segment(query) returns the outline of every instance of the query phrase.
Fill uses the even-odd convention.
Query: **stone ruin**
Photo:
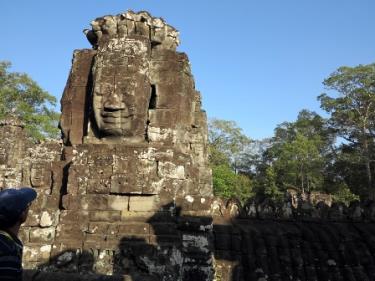
[[[154,18],[146,12],[136,13],[129,11],[120,15],[99,17],[91,23],[92,29],[84,31],[93,48],[74,51],[72,66],[61,102],[62,112],[60,124],[62,140],[34,144],[27,137],[20,122],[11,118],[0,122],[0,189],[23,185],[32,186],[39,194],[32,207],[28,220],[21,230],[21,239],[25,242],[24,258],[25,280],[191,280],[198,281],[223,280],[375,280],[375,246],[373,239],[375,232],[375,204],[354,205],[349,209],[339,205],[314,207],[308,204],[295,205],[286,200],[281,206],[271,202],[249,203],[244,206],[234,201],[225,202],[213,197],[211,172],[208,163],[206,114],[202,109],[200,93],[196,91],[187,55],[176,51],[179,41],[178,32],[161,18]]]
[[[64,143],[25,144],[26,139],[21,125],[6,121],[0,129],[10,136],[1,144],[3,169],[0,173],[2,188],[23,185],[33,186],[38,192],[38,197],[30,212],[29,219],[22,230],[22,239],[25,243],[25,268],[40,267],[50,271],[62,269],[73,272],[90,272],[133,276],[163,276],[163,280],[179,280],[184,279],[209,280],[213,274],[210,245],[212,222],[209,216],[212,197],[211,173],[207,161],[207,125],[206,114],[201,108],[201,95],[195,89],[194,81],[187,56],[176,51],[179,40],[177,31],[160,18],[154,18],[145,12],[135,13],[130,11],[119,15],[98,18],[91,23],[92,29],[86,33],[94,49],[75,50],[71,71],[61,101],[62,113],[60,123]]]

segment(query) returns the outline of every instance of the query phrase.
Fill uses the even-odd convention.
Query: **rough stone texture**
[[[88,119],[88,115],[89,93],[91,89],[91,68],[93,63],[93,59],[96,52],[93,50],[75,50],[73,57],[73,65],[61,100],[62,114],[59,126],[62,130],[64,143],[68,145],[73,144],[81,144],[85,133],[87,129]]]
[[[1,133],[5,136],[0,144],[0,178],[1,188],[24,185],[31,186],[38,192],[38,196],[30,211],[28,219],[21,230],[21,237],[25,244],[24,267],[31,269],[39,268],[46,272],[68,272],[73,275],[55,275],[74,281],[74,273],[81,273],[124,276],[125,280],[211,280],[213,275],[212,220],[209,216],[213,197],[211,171],[208,166],[207,147],[207,124],[205,112],[201,108],[200,94],[196,91],[187,56],[176,51],[179,40],[177,31],[159,18],[152,17],[146,12],[135,13],[130,11],[119,15],[99,18],[91,22],[92,30],[85,32],[93,46],[92,50],[75,50],[71,70],[61,101],[62,111],[60,122],[63,137],[62,142],[29,143],[21,125],[14,120],[3,120],[0,126]],[[26,277],[32,280],[45,280],[53,275],[39,274]]]
[[[86,34],[93,46],[93,50],[78,50],[74,52],[72,68],[61,100],[62,110],[60,125],[63,135],[63,141],[32,144],[24,133],[22,124],[11,118],[0,121],[0,189],[18,186],[31,186],[39,193],[19,234],[24,242],[24,265],[26,269],[24,280],[171,280],[175,281],[246,280],[374,280],[375,202],[354,203],[349,207],[331,203],[331,199],[315,194],[307,201],[292,194],[281,205],[270,202],[249,202],[243,206],[234,200],[224,201],[213,198],[211,172],[208,166],[206,114],[201,109],[201,96],[195,89],[187,55],[175,51],[179,41],[177,31],[159,18],[154,18],[145,12],[134,13],[130,11],[116,16],[107,16],[94,20]],[[319,202],[315,206],[309,202]]]
[[[226,202],[218,199],[212,203],[214,222],[213,226],[215,257],[215,275],[218,280],[340,280],[375,280],[375,252],[373,248],[373,240],[375,228],[374,202],[353,203],[348,207],[342,204],[335,203],[330,207],[322,202],[314,206],[308,201],[299,202],[298,207],[293,207],[293,198],[281,204],[276,204],[270,201],[258,202],[250,202],[242,206],[236,202],[230,200]]]
[[[23,129],[23,124],[16,119],[11,117],[0,121],[0,137],[1,135],[0,144],[0,188],[13,187],[19,186],[22,182],[22,160],[25,156],[25,151],[31,144],[28,140],[26,135]]]

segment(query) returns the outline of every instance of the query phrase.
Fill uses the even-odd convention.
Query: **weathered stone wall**
[[[26,150],[31,144],[28,140],[26,135],[23,129],[23,124],[16,119],[11,117],[7,119],[0,121],[0,137],[1,135],[0,144],[0,188],[13,187],[19,186],[22,182],[22,173],[23,159],[25,155]]]
[[[2,190],[4,188],[24,186],[31,186],[38,192],[38,196],[30,211],[28,219],[21,230],[20,235],[25,244],[24,258],[26,266],[33,266],[42,262],[48,261],[52,250],[51,242],[54,238],[60,212],[61,188],[62,187],[64,162],[61,159],[62,144],[57,141],[34,144],[29,140],[20,122],[14,119],[9,119],[4,121],[0,125],[0,132],[3,137],[0,146],[2,151],[0,181]]]
[[[224,201],[217,199],[213,202],[213,222],[215,262],[215,275],[218,280],[231,280],[235,281],[246,280],[375,280],[375,251],[373,240],[375,233],[375,202],[354,202],[348,207],[343,204],[334,203],[331,207],[322,202],[314,206],[309,201],[300,201],[297,206],[293,207],[293,200],[287,200],[283,203],[276,204],[268,200],[261,202],[250,202],[242,206],[236,201]]]
[[[30,211],[29,217],[21,231],[21,237],[25,244],[24,253],[24,266],[29,269],[38,268],[48,272],[63,272],[127,276],[133,280],[212,280],[213,268],[211,203],[213,198],[211,172],[208,166],[207,137],[207,122],[205,113],[201,108],[200,94],[196,91],[187,56],[176,51],[178,43],[178,32],[161,19],[152,17],[146,12],[128,13],[100,18],[92,22],[92,30],[87,32],[88,38],[93,44],[93,50],[75,50],[73,58],[72,67],[61,102],[62,110],[60,125],[63,135],[63,142],[34,144],[27,143],[21,126],[5,123],[1,128],[8,135],[8,142],[1,143],[2,161],[2,188],[23,185],[31,186],[38,191],[38,196]]]

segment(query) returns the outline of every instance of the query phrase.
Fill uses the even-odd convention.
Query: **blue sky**
[[[3,24],[0,45],[0,60],[10,60],[13,64],[13,71],[26,72],[45,89],[60,99],[70,70],[73,50],[91,47],[82,32],[94,18],[108,14],[116,14],[131,9],[135,11],[148,10],[153,16],[162,17],[180,31],[181,44],[179,50],[188,54],[198,90],[202,93],[204,108],[210,117],[235,121],[249,137],[256,139],[272,136],[275,126],[284,121],[293,121],[301,109],[306,108],[321,113],[316,97],[325,90],[321,81],[341,65],[353,66],[375,62],[375,0],[260,0],[256,1],[250,0],[134,0],[130,1],[98,0],[31,1],[3,0],[0,4],[0,16]]]

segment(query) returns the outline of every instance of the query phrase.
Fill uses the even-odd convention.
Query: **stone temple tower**
[[[31,211],[31,218],[24,228],[26,267],[42,267],[48,270],[65,270],[79,272],[93,272],[103,274],[128,275],[134,278],[154,278],[158,280],[210,280],[212,276],[212,220],[210,216],[211,202],[213,198],[211,172],[208,166],[206,113],[201,109],[201,98],[195,87],[187,55],[176,51],[179,41],[177,30],[165,23],[164,19],[151,17],[147,12],[136,13],[129,11],[122,14],[98,18],[91,22],[92,29],[85,32],[93,48],[74,51],[71,71],[61,100],[62,112],[60,123],[64,142],[43,149],[44,155],[34,146],[25,161],[22,183],[33,186],[39,193],[37,201]]]
[[[136,13],[128,12],[120,15],[98,18],[91,23],[93,29],[86,33],[93,45],[93,50],[75,50],[72,69],[61,101],[62,107],[61,127],[65,146],[75,147],[77,155],[83,158],[87,149],[99,150],[101,157],[105,154],[101,150],[108,150],[112,158],[111,182],[106,193],[157,195],[166,190],[170,199],[189,196],[193,199],[195,196],[212,197],[212,192],[210,171],[207,167],[207,124],[205,112],[201,108],[200,94],[196,91],[187,56],[175,51],[179,41],[177,31],[159,18],[154,18],[145,12]],[[124,151],[126,157],[122,160],[120,150]],[[163,152],[165,158],[155,157]]]

